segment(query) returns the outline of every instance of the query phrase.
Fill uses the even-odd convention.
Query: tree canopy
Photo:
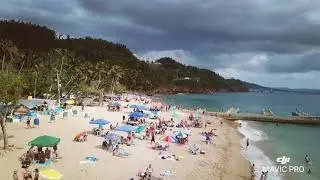
[[[10,71],[14,72],[18,72],[24,77],[26,86],[23,89],[23,95],[31,95],[40,96],[45,93],[57,94],[57,75],[59,79],[62,92],[75,92],[83,90],[87,92],[98,91],[111,92],[124,90],[131,91],[137,91],[147,93],[175,93],[179,92],[200,93],[207,93],[221,91],[248,91],[247,83],[237,80],[224,78],[212,71],[182,64],[169,57],[160,58],[154,62],[148,62],[139,60],[125,45],[111,42],[105,40],[88,37],[82,38],[62,38],[53,30],[46,27],[18,21],[0,21],[0,43],[6,43],[7,49],[0,49],[0,57],[5,61],[12,61]]]

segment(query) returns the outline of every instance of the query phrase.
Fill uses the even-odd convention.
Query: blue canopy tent
[[[111,140],[111,141],[116,143],[120,143],[121,139],[122,138],[118,135],[114,133],[109,133],[103,137],[107,140]]]
[[[109,102],[109,106],[121,106],[121,103],[117,101],[114,101],[110,103]]]
[[[100,130],[101,129],[103,125],[109,124],[110,122],[110,121],[102,119],[98,119],[94,120],[88,123],[92,124],[96,124],[99,125]]]
[[[129,114],[129,118],[140,118],[145,117],[145,114],[140,112],[134,112]]]
[[[140,105],[138,108],[138,109],[143,110],[149,110],[150,108],[145,105]]]
[[[119,131],[130,132],[136,132],[136,130],[140,127],[138,126],[134,126],[123,124],[122,124],[117,128],[115,129]]]
[[[139,105],[134,104],[130,106],[130,108],[137,109],[141,108],[140,107]]]

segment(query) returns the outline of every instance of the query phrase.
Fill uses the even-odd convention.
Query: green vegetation
[[[84,38],[71,38],[68,36],[64,39],[56,35],[55,31],[44,27],[28,23],[13,21],[0,21],[0,36],[1,46],[0,57],[10,65],[7,70],[11,72],[15,72],[24,79],[24,85],[22,91],[22,96],[32,95],[37,97],[41,97],[45,94],[49,94],[51,98],[56,98],[63,93],[76,93],[81,92],[87,94],[95,94],[101,96],[106,92],[137,91],[147,93],[159,93],[163,94],[168,93],[186,92],[193,93],[208,93],[220,91],[248,91],[246,84],[238,80],[230,79],[225,79],[210,70],[197,68],[192,66],[186,66],[170,58],[166,57],[159,59],[154,62],[149,62],[141,61],[135,57],[131,51],[124,45],[114,43],[100,39],[96,39],[88,37]]]
[[[6,131],[6,119],[17,100],[21,97],[25,97],[31,95],[38,98],[54,98],[59,100],[63,93],[80,93],[84,95],[95,95],[100,97],[100,103],[105,93],[120,93],[126,91],[135,91],[152,94],[157,93],[163,94],[168,93],[188,92],[189,93],[207,93],[219,91],[248,91],[246,84],[238,80],[227,80],[215,73],[211,71],[181,64],[170,58],[166,57],[159,59],[154,62],[139,61],[125,45],[114,43],[100,39],[96,39],[88,37],[84,38],[71,38],[68,36],[64,39],[56,35],[55,31],[42,26],[11,20],[13,21],[0,21],[0,91],[0,101],[1,105],[0,118],[0,123],[3,133],[5,150],[9,148],[7,132]]]

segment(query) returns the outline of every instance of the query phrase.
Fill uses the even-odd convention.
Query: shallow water
[[[246,138],[250,138],[250,144],[248,148],[242,152],[246,158],[256,165],[256,174],[259,179],[263,167],[282,166],[287,166],[287,172],[278,173],[272,172],[268,172],[268,180],[276,180],[280,179],[291,180],[320,180],[320,126],[314,126],[282,124],[276,125],[272,123],[247,122],[243,120],[242,126],[238,131],[244,135],[242,142],[245,146]],[[263,108],[271,108],[275,114],[288,115],[298,107],[300,103],[304,111],[311,114],[316,115],[320,115],[320,95],[312,95],[289,93],[274,93],[270,94],[252,93],[218,93],[213,95],[182,95],[168,96],[164,98],[165,102],[173,104],[181,104],[187,107],[201,107],[210,110],[227,109],[232,105],[238,106],[242,112],[253,112],[260,113]],[[291,158],[289,162],[283,165],[277,163],[277,158],[283,156]],[[304,157],[308,153],[311,157],[312,164],[308,168],[304,162]],[[297,169],[288,172],[290,167],[296,166],[300,168],[298,173]],[[309,168],[312,170],[310,175],[306,172]],[[305,169],[302,173],[301,165]]]

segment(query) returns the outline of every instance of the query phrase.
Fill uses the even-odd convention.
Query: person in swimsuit
[[[19,180],[19,178],[17,174],[17,170],[15,170],[13,174],[13,180]]]
[[[155,135],[153,131],[151,134],[152,138],[151,136],[151,145],[153,141],[155,144]]]
[[[145,174],[145,178],[150,179],[151,179],[152,173],[153,173],[153,169],[150,163],[148,167],[146,170]]]
[[[34,176],[34,180],[39,180],[39,169],[37,168],[33,171],[35,172]]]
[[[31,124],[30,117],[28,117],[26,124],[27,124],[27,128],[31,128],[30,122]]]

